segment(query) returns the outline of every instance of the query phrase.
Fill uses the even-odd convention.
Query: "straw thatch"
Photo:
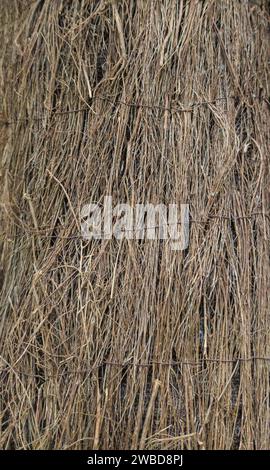
[[[269,213],[269,1],[234,0],[34,0],[1,0],[0,13],[1,56],[0,195],[0,247],[1,427],[0,444],[2,448],[31,449],[269,449],[270,282]],[[83,203],[103,201],[103,196],[112,194],[114,203],[186,203],[190,205],[190,240],[188,250],[175,251],[163,240],[81,240],[78,216]]]

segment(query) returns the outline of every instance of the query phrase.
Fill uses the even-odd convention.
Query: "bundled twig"
[[[2,0],[0,11],[1,58],[0,77],[0,227],[0,385],[0,446],[5,449],[117,449],[121,448],[196,449],[269,449],[270,268],[269,187],[269,2],[232,1],[140,0],[56,0],[52,1]],[[112,195],[114,203],[184,203],[190,206],[191,221],[189,247],[184,251],[173,251],[161,240],[83,240],[79,232],[79,210],[85,203],[101,201],[105,195]]]

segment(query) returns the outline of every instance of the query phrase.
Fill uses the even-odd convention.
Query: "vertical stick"
[[[148,430],[150,420],[153,406],[157,395],[158,389],[161,384],[161,383],[157,378],[154,383],[152,394],[150,400],[147,411],[144,424],[141,438],[140,443],[140,447],[139,445],[140,450],[144,449],[145,442]]]

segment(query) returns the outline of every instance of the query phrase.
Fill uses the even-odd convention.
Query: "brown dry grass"
[[[270,250],[269,245],[269,5],[267,1],[89,0],[1,0],[0,12],[1,58],[0,194],[1,200],[0,278],[1,394],[1,448],[64,449],[140,449],[269,449],[269,327]],[[112,194],[114,202],[189,203],[192,217],[189,250],[174,253],[163,241],[81,241],[78,231],[79,207],[90,201],[100,201],[107,194]]]

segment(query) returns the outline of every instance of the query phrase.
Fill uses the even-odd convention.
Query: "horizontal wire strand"
[[[241,357],[230,359],[208,358],[203,358],[199,360],[195,361],[191,361],[186,359],[177,361],[163,361],[153,361],[146,363],[138,363],[126,361],[127,362],[119,362],[105,361],[90,368],[84,369],[78,369],[71,371],[63,371],[59,370],[59,372],[54,374],[44,375],[44,377],[39,374],[32,374],[13,368],[12,365],[3,368],[0,372],[0,374],[6,373],[10,371],[16,374],[27,376],[35,378],[40,378],[47,380],[50,378],[59,378],[64,375],[68,375],[85,374],[90,373],[104,366],[125,368],[127,367],[142,368],[146,368],[156,366],[154,365],[165,367],[188,366],[196,367],[201,366],[208,363],[217,364],[228,364],[258,362],[270,362],[270,357],[265,356],[253,356],[246,358]]]
[[[227,95],[229,96],[219,97],[213,100],[195,102],[188,105],[184,108],[178,107],[164,107],[160,105],[154,105],[141,103],[127,102],[120,100],[113,101],[112,99],[106,96],[95,96],[91,98],[91,102],[99,100],[103,101],[108,102],[116,106],[119,105],[136,108],[155,109],[163,111],[180,113],[191,112],[198,107],[216,103],[220,101],[224,101],[232,99],[242,99],[241,95]],[[45,114],[41,116],[35,116],[27,118],[16,119],[12,120],[0,120],[0,124],[8,126],[18,123],[43,121],[49,114]],[[87,111],[93,111],[90,105],[80,108],[69,110],[58,111],[48,110],[47,113],[52,113],[51,117],[63,116],[71,114],[75,114]],[[263,96],[257,96],[250,93],[250,98],[258,100],[261,102],[263,101],[270,105],[270,104],[267,98]]]
[[[130,232],[134,233],[142,231],[149,230],[160,229],[160,228],[178,225],[201,224],[207,224],[211,220],[225,220],[230,221],[245,220],[249,220],[257,216],[262,216],[268,218],[270,218],[269,214],[262,212],[257,212],[252,214],[243,216],[220,216],[216,215],[210,216],[203,220],[191,219],[189,221],[181,222],[180,221],[175,224],[166,223],[164,224],[147,227],[142,227],[134,229],[126,229],[120,233]],[[19,235],[4,235],[0,236],[0,239],[5,240],[30,237],[33,236],[39,237],[41,239],[62,239],[66,240],[81,239],[87,239],[82,235],[61,236],[53,235],[44,235],[34,231],[31,233],[29,232],[25,234]],[[108,233],[102,234],[103,238],[113,235],[113,229],[112,233]],[[19,228],[23,228],[18,226],[17,226]]]

